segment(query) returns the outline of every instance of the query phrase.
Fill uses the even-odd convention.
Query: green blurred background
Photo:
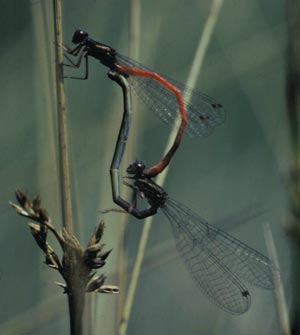
[[[172,197],[188,206],[210,222],[227,231],[263,253],[267,253],[264,235],[264,225],[269,224],[276,244],[288,303],[291,293],[289,281],[290,264],[289,245],[282,228],[288,205],[287,187],[289,153],[285,97],[285,81],[287,34],[285,2],[279,1],[255,0],[247,1],[226,0],[223,5],[204,62],[197,88],[215,98],[224,105],[227,113],[227,121],[206,139],[184,137],[183,142],[171,165],[165,186]],[[35,244],[24,219],[18,217],[8,205],[8,201],[14,199],[14,191],[18,186],[32,195],[39,193],[57,228],[61,223],[57,153],[54,66],[54,46],[52,2],[31,0],[1,1],[1,58],[0,62],[1,112],[0,135],[1,171],[0,204],[1,213],[0,310],[0,334],[67,334],[69,329],[67,299],[52,282],[61,278],[43,264],[43,255]],[[253,307],[245,314],[238,317],[231,316],[220,310],[198,291],[176,252],[169,223],[160,213],[155,217],[128,327],[128,334],[198,334],[280,334],[273,293],[250,287]],[[66,80],[66,91],[75,229],[82,242],[86,243],[90,234],[102,216],[98,211],[112,206],[109,169],[122,112],[122,97],[119,88],[106,77],[107,69],[95,60],[91,60],[89,81]],[[190,0],[185,2],[174,0],[158,1],[141,1],[140,47],[139,60],[147,66],[184,82],[187,77],[201,33],[210,10],[211,1]],[[63,5],[63,40],[70,45],[74,29],[83,28],[95,39],[110,45],[125,55],[130,53],[130,1],[64,0]],[[139,103],[134,110],[135,126],[130,135],[128,160],[143,159],[150,165],[158,161],[163,153],[170,129]],[[93,324],[89,334],[116,334],[119,305],[118,296],[99,295],[87,301]],[[104,240],[113,253],[104,269],[108,278],[107,283],[118,284],[119,253],[122,219],[120,214],[107,214]],[[140,221],[130,218],[125,237],[127,260],[127,284],[129,279],[142,225]],[[122,166],[122,176],[127,166]]]

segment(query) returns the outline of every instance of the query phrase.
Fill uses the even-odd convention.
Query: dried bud
[[[20,204],[21,206],[22,204],[23,208],[27,200],[27,197],[25,193],[18,189],[15,192],[16,197],[18,201]]]
[[[105,227],[104,220],[101,220],[96,229],[94,235],[95,235],[96,243],[98,243],[101,239],[103,235],[104,229]]]
[[[28,224],[33,234],[40,234],[40,224],[32,223],[30,223]]]
[[[52,268],[57,270],[60,269],[60,262],[58,257],[54,251],[50,251],[52,252],[47,253],[45,257],[45,264]]]
[[[91,271],[89,275],[89,279],[87,280],[90,280],[96,275],[97,271]]]
[[[20,215],[26,217],[30,216],[29,215],[22,207],[11,202],[8,203],[15,209],[15,211]]]
[[[40,208],[40,204],[41,202],[39,197],[38,195],[33,199],[32,204],[33,210],[36,212],[38,212]]]
[[[62,288],[63,288],[63,293],[65,293],[63,294],[68,293],[68,289],[66,284],[55,281],[54,283],[58,286]]]
[[[47,230],[43,229],[41,231],[41,226],[38,224],[32,223],[27,224],[29,225],[31,232],[36,241],[40,248],[46,252],[47,248],[46,242],[47,236]]]
[[[97,257],[98,258],[91,258],[91,259],[89,258],[85,259],[85,264],[90,268],[94,269],[98,269],[104,266],[105,264],[105,260],[104,262],[101,258]]]
[[[49,220],[49,215],[47,211],[43,208],[40,208],[37,213],[38,213],[38,214],[40,221],[44,222],[48,222]]]
[[[17,213],[23,216],[32,218],[32,219],[37,221],[41,223],[44,222],[48,222],[50,219],[48,214],[46,210],[40,207],[41,202],[39,196],[35,197],[32,202],[28,199],[25,193],[20,190],[16,190],[16,197],[21,206],[19,206],[10,202],[11,206],[17,211]]]
[[[103,285],[96,291],[100,293],[111,294],[115,294],[119,293],[119,288],[118,286],[110,285]]]
[[[94,231],[92,235],[88,244],[88,247],[96,244],[101,240],[104,230],[105,227],[104,222],[102,219]]]
[[[98,254],[102,249],[105,245],[105,244],[98,243],[90,246],[85,250],[84,256],[87,260],[88,259],[96,258]]]
[[[21,207],[15,204],[10,202],[11,206],[21,215],[27,217],[33,217],[35,213],[34,212],[32,208],[32,204],[27,198],[26,194],[20,190],[16,190],[15,194],[18,201],[21,206]]]
[[[106,278],[102,273],[100,276],[94,277],[91,279],[87,285],[86,290],[86,292],[92,292],[97,291],[102,285],[103,287],[104,281],[105,283]]]
[[[99,257],[104,261],[109,256],[112,251],[112,249],[111,249],[97,256]]]
[[[33,210],[33,205],[31,201],[27,199],[26,200],[23,206],[24,210],[30,215],[28,216],[35,217],[36,217],[36,213],[34,209]]]

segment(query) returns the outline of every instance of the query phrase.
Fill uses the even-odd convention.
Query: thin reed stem
[[[73,231],[71,195],[70,176],[70,170],[68,152],[68,142],[67,119],[67,113],[66,109],[64,85],[63,64],[62,35],[62,19],[61,0],[54,0],[54,17],[55,39],[56,70],[56,89],[57,105],[58,127],[59,149],[60,176],[61,186],[61,194],[63,217],[63,225],[70,235]]]
[[[299,260],[300,250],[299,246],[300,234],[300,158],[299,135],[300,109],[300,38],[299,34],[300,28],[300,4],[298,0],[289,0],[287,3],[288,29],[288,55],[287,72],[287,109],[289,125],[290,143],[291,148],[290,171],[290,225],[289,229],[292,242],[293,254],[293,272],[292,276],[293,280],[293,299],[291,317],[291,334],[299,334],[300,330],[299,314],[300,310],[300,291],[299,287],[300,271],[300,264]]]
[[[56,89],[57,107],[58,129],[59,156],[60,172],[61,201],[62,203],[63,226],[69,234],[73,233],[72,207],[71,198],[70,169],[68,151],[67,109],[66,109],[64,85],[63,62],[62,37],[62,15],[61,0],[54,0],[54,19],[55,41],[56,69]],[[83,324],[82,321],[85,299],[85,285],[83,285],[82,279],[76,268],[76,264],[73,264],[73,257],[71,248],[67,254],[71,259],[66,259],[70,266],[70,269],[68,299],[70,319],[70,329],[71,335],[82,335]]]
[[[122,321],[119,328],[119,335],[125,335],[127,332],[128,323],[130,318],[132,307],[139,278],[149,235],[152,225],[153,217],[149,217],[145,220],[138,247],[136,260],[135,261],[126,299],[123,312]],[[222,6],[224,0],[214,0],[211,7],[210,13],[205,25],[204,30],[200,38],[196,54],[190,71],[189,78],[198,78],[200,74],[202,63],[210,40]],[[180,121],[180,117],[179,117],[171,132],[169,138],[165,151],[171,146],[177,133],[178,125]],[[159,185],[163,186],[167,176],[167,172],[158,175],[156,181]],[[188,85],[191,85],[193,79],[188,79]]]

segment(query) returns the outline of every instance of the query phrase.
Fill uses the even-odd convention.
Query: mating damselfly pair
[[[169,220],[171,224],[178,252],[200,290],[222,309],[234,314],[242,314],[249,309],[251,302],[250,294],[244,282],[266,289],[273,289],[275,278],[279,273],[271,261],[265,256],[229,234],[209,224],[203,219],[185,206],[169,197],[166,191],[153,180],[156,175],[164,170],[171,160],[179,145],[185,128],[190,135],[203,137],[208,135],[213,128],[224,122],[225,114],[222,105],[206,95],[190,88],[172,79],[152,71],[133,60],[119,53],[108,45],[96,41],[89,37],[88,33],[82,30],[76,30],[71,41],[76,45],[74,49],[64,46],[65,53],[71,67],[80,67],[83,59],[85,60],[85,74],[83,78],[73,77],[68,78],[88,79],[88,63],[89,57],[94,57],[110,69],[109,77],[118,83],[122,88],[124,100],[124,114],[111,166],[111,181],[114,202],[120,206],[125,211],[140,219],[154,215],[160,207]],[[172,146],[159,163],[146,170],[143,161],[136,161],[127,168],[128,177],[124,177],[123,183],[132,189],[133,193],[131,202],[121,198],[119,179],[119,169],[123,156],[129,132],[131,115],[130,89],[163,121],[172,124],[180,111],[181,123]],[[149,205],[146,209],[139,209],[137,205],[138,196],[146,200]],[[74,62],[68,55],[78,57]]]

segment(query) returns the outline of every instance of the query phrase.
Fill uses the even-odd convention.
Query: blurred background
[[[222,4],[208,47],[196,87],[226,106],[227,121],[205,139],[185,137],[166,177],[165,188],[172,197],[188,206],[207,220],[238,238],[264,254],[268,254],[264,232],[269,226],[277,250],[288,311],[292,308],[291,253],[290,240],[282,226],[289,220],[289,182],[291,154],[286,101],[286,81],[288,34],[286,3],[282,1],[253,0],[245,1],[227,0]],[[0,252],[0,334],[67,334],[69,329],[67,299],[52,282],[61,278],[43,264],[44,255],[36,246],[24,219],[17,216],[7,203],[14,198],[14,189],[21,188],[31,196],[39,194],[56,227],[62,226],[58,171],[53,14],[53,3],[49,0],[1,1],[1,17],[2,35],[0,59],[1,114],[0,133],[1,172],[0,203],[1,217]],[[100,214],[98,210],[113,207],[109,175],[109,169],[122,114],[122,97],[120,89],[106,77],[107,69],[94,59],[90,61],[89,81],[65,80],[66,92],[75,231],[84,245],[101,217],[106,223],[104,242],[113,252],[104,269],[108,283],[121,286],[120,296],[99,295],[87,299],[87,313],[92,323],[86,334],[116,334],[144,222],[118,214]],[[176,252],[170,224],[162,214],[154,217],[128,324],[127,334],[205,334],[282,334],[274,293],[249,286],[252,299],[251,309],[242,316],[232,316],[215,307],[197,288]],[[63,4],[63,41],[70,46],[73,32],[78,28],[86,29],[92,38],[110,45],[123,54],[130,55],[148,67],[183,82],[187,79],[197,46],[211,9],[212,1],[189,0],[140,1],[137,28],[132,28],[137,4],[133,1],[65,0]],[[145,107],[136,101],[126,159],[120,172],[124,176],[127,164],[137,158],[145,160],[148,165],[156,163],[163,154],[170,130]],[[68,68],[65,73],[79,75]]]

